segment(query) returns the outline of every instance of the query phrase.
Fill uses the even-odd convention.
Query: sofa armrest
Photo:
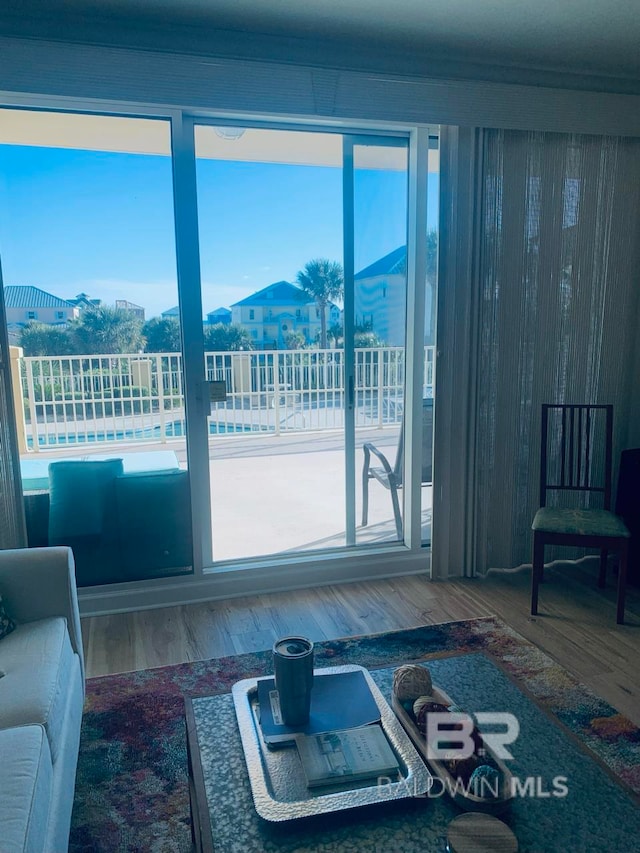
[[[84,681],[84,659],[73,555],[71,549],[65,546],[9,550],[0,550],[0,591],[9,613],[18,623],[34,621],[49,617],[66,617],[72,647],[79,657]]]

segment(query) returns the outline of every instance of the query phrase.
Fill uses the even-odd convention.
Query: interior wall
[[[253,61],[20,38],[0,37],[0,70],[5,104],[20,103],[25,96],[51,97],[82,101],[123,102],[155,105],[161,109],[178,106],[189,109],[234,114],[275,115],[358,121],[441,124],[625,135],[640,135],[640,96],[470,80],[440,79],[381,71],[351,71],[272,61]]]
[[[0,36],[70,42],[234,59],[248,59],[321,68],[329,67],[356,71],[415,76],[441,79],[480,80],[529,86],[578,90],[640,94],[640,80],[632,76],[598,72],[591,67],[571,68],[565,62],[554,67],[510,62],[504,63],[486,55],[480,41],[471,54],[432,45],[421,49],[402,43],[351,37],[321,37],[315,32],[307,36],[266,33],[199,25],[179,20],[168,21],[139,16],[143,11],[140,3],[125,19],[104,13],[80,14],[67,3],[63,12],[58,6],[54,15],[37,0],[31,0],[31,6],[38,5],[38,14],[28,14],[23,1],[9,8],[0,6]]]

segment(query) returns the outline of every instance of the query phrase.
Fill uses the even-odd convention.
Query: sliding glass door
[[[32,545],[69,544],[76,550],[80,585],[95,586],[118,582],[168,580],[174,576],[231,570],[277,557],[295,565],[299,556],[321,557],[408,542],[405,512],[407,453],[408,377],[412,370],[407,331],[416,322],[407,307],[411,289],[409,222],[411,185],[409,134],[385,135],[304,127],[225,125],[175,111],[164,118],[5,109],[0,116],[0,246],[3,255],[8,329],[14,349],[21,465]],[[424,349],[423,399],[433,392]]]
[[[363,443],[374,439],[395,462],[403,414],[407,220],[407,140],[346,136],[338,133],[197,124],[194,128],[204,329],[205,373],[209,386],[208,436],[213,562],[341,548],[399,538],[388,493],[373,496],[366,528],[362,526],[362,489]]]

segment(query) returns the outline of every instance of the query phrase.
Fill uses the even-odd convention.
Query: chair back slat
[[[421,480],[423,484],[432,482],[433,427],[433,398],[424,398],[422,402],[422,465]],[[394,468],[394,476],[398,485],[402,485],[404,469],[404,417],[403,419]]]
[[[590,492],[603,494],[603,507],[610,510],[611,498],[613,416],[613,407],[609,405],[543,404],[542,410],[540,485],[540,506],[546,506],[548,492]]]
[[[432,473],[433,437],[433,398],[424,398],[422,410],[422,463],[421,484],[431,483],[433,478]]]
[[[587,473],[591,467],[591,462],[586,453],[586,441],[584,451],[583,449],[582,408],[572,410],[573,419],[571,440],[572,446],[575,452],[574,467],[572,468],[573,484],[579,488],[583,487]]]
[[[591,453],[591,412],[587,408],[586,415],[586,453],[587,459],[590,459]],[[582,485],[587,485],[587,476],[585,470],[585,478]]]
[[[568,454],[569,458],[568,467],[568,474],[566,469],[563,470],[562,483],[565,486],[572,486],[573,467],[574,461],[573,453],[574,445],[574,410],[570,409],[562,414],[568,414],[568,424],[563,426],[563,437],[568,448]]]
[[[404,414],[403,412],[402,422],[398,441],[398,445],[395,462],[393,470],[394,477],[398,485],[402,485],[404,466]]]

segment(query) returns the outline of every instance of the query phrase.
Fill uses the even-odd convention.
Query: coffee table
[[[256,814],[232,695],[186,698],[186,709],[193,839],[196,849],[205,853],[256,853],[263,850],[273,853],[343,853],[372,853],[401,850],[405,853],[425,853],[445,850],[447,826],[461,812],[448,795],[434,789],[424,796],[280,823],[268,823]],[[521,783],[520,792],[502,818],[517,836],[521,850],[556,851],[579,850],[585,853],[628,849],[640,835],[640,809],[634,797],[624,788],[548,714],[536,705],[489,657],[481,653],[448,656],[427,662],[435,683],[445,689],[459,705],[469,711],[508,711],[518,717],[521,735],[510,747],[514,757],[507,765]],[[388,701],[391,696],[393,667],[372,671],[371,675]],[[561,776],[567,793],[558,781]]]

